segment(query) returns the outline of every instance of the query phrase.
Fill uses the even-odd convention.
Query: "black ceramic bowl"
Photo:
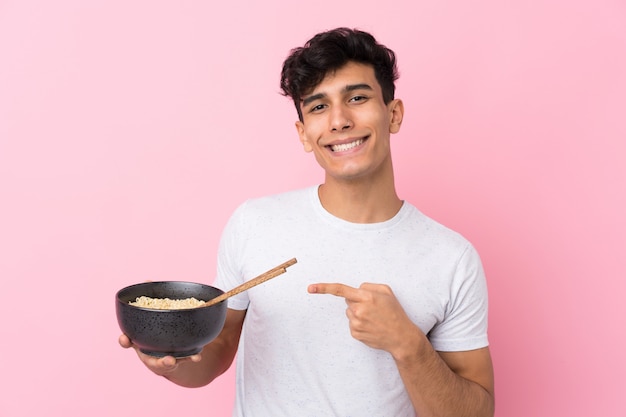
[[[121,329],[143,353],[159,357],[170,355],[176,357],[184,357],[199,353],[205,345],[212,341],[221,331],[225,321],[227,306],[226,300],[212,306],[188,309],[168,310],[151,309],[130,305],[129,301],[135,301],[137,297],[144,296],[155,298],[183,299],[194,297],[200,300],[207,301],[222,294],[222,290],[214,287],[198,283],[178,281],[163,281],[161,282],[149,282],[133,285],[119,290],[116,295],[116,311],[118,323]]]

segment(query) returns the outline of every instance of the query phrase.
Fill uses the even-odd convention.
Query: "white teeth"
[[[346,151],[360,145],[362,142],[363,144],[363,139],[359,139],[355,141],[350,143],[348,143],[335,145],[331,145],[331,148],[333,152]]]

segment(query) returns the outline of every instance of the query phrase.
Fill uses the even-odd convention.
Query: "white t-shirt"
[[[487,287],[479,256],[469,242],[460,235],[425,216],[406,201],[396,216],[385,222],[369,224],[354,224],[335,217],[322,208],[316,186],[287,193],[247,201],[234,212],[224,231],[220,245],[216,286],[228,290],[294,257],[299,261],[280,276],[229,299],[229,308],[247,311],[237,357],[235,417],[318,417],[322,416],[391,417],[415,416],[414,410],[390,353],[369,347],[350,336],[345,300],[331,295],[308,294],[307,285],[320,282],[337,282],[356,287],[364,282],[388,284],[409,316],[428,336],[435,349],[441,351],[465,351],[487,346]]]

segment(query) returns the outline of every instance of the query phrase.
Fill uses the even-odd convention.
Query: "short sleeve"
[[[223,231],[218,248],[217,271],[217,275],[214,286],[226,291],[244,283],[244,275],[242,271],[242,256],[246,239],[244,233],[246,229],[245,220],[245,202],[233,212]],[[246,291],[228,298],[228,308],[239,310],[247,309],[250,302]]]
[[[434,348],[439,351],[460,351],[477,349],[488,346],[487,326],[488,322],[488,297],[486,280],[482,264],[478,254],[471,244],[468,244],[466,249],[459,258],[450,289],[451,294],[446,309],[444,320],[433,328],[429,334],[429,338]]]

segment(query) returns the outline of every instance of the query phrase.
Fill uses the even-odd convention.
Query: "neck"
[[[397,214],[402,205],[402,201],[397,195],[394,184],[393,172],[389,171],[389,175],[376,178],[345,180],[326,177],[325,183],[320,186],[318,191],[321,204],[328,212],[341,219],[355,223],[373,223],[382,222],[390,219]]]

